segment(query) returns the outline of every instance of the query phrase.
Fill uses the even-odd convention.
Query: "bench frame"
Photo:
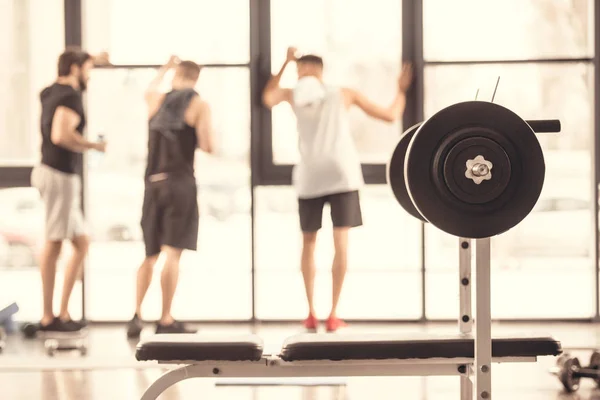
[[[474,358],[394,360],[321,361],[300,361],[286,362],[275,356],[265,356],[259,361],[241,361],[237,362],[219,361],[178,361],[158,363],[162,365],[179,365],[161,376],[149,386],[140,400],[155,400],[170,387],[182,381],[193,378],[213,378],[217,379],[240,378],[286,378],[295,377],[299,378],[332,377],[403,376],[461,376],[461,400],[472,400],[472,386],[470,376],[472,372],[470,365],[474,363]],[[508,358],[494,358],[492,362],[503,363],[528,362],[536,362],[536,357]]]
[[[491,238],[476,239],[476,292],[477,312],[475,320],[476,333],[472,336],[473,326],[471,289],[471,275],[472,239],[459,238],[459,267],[460,303],[459,330],[463,335],[474,338],[475,358],[441,358],[396,360],[358,360],[336,361],[327,360],[307,361],[291,361],[287,362],[276,356],[264,355],[260,361],[180,361],[158,362],[164,365],[180,365],[162,375],[145,392],[140,400],[155,400],[166,390],[177,383],[190,378],[265,378],[296,377],[353,377],[376,376],[460,376],[461,400],[473,400],[473,386],[475,386],[477,400],[491,400],[491,363],[536,362],[538,357],[492,358],[491,333],[491,269]]]

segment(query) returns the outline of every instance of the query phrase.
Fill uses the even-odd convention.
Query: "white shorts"
[[[46,240],[57,241],[66,239],[70,239],[80,236],[87,235],[87,230],[83,216],[80,199],[81,193],[81,178],[76,174],[70,174],[62,172],[43,164],[34,167],[31,176],[31,185],[39,191],[45,208],[45,236]]]

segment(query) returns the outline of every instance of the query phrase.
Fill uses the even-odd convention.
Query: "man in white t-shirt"
[[[336,314],[347,266],[348,233],[350,228],[362,226],[362,216],[359,198],[359,190],[364,184],[359,154],[353,141],[349,125],[348,110],[354,104],[371,117],[392,123],[402,115],[405,105],[405,93],[412,81],[412,67],[405,64],[398,82],[398,93],[390,106],[384,107],[374,104],[358,91],[328,85],[323,82],[323,58],[313,55],[304,55],[298,58],[295,48],[288,48],[286,60],[278,74],[271,78],[263,91],[263,102],[266,107],[271,108],[283,102],[289,102],[296,116],[299,141],[300,162],[294,167],[293,182],[299,201],[300,226],[303,233],[303,246],[301,263],[309,309],[309,316],[304,322],[305,329],[315,331],[318,324],[313,303],[313,297],[315,270],[314,253],[318,231],[321,227],[323,207],[329,202],[334,230],[335,255],[332,269],[333,287],[332,310],[326,322],[327,331],[332,332],[347,325]],[[294,88],[280,88],[279,82],[287,65],[295,60],[297,66],[298,82]]]

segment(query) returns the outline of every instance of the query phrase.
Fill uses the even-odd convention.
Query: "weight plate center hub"
[[[492,201],[502,194],[509,184],[511,173],[511,164],[508,156],[501,145],[492,139],[486,136],[486,132],[479,132],[479,136],[468,137],[459,141],[455,144],[448,143],[448,147],[442,146],[442,148],[450,148],[445,155],[441,155],[444,161],[438,165],[441,170],[434,173],[443,176],[443,181],[437,184],[443,184],[452,195],[462,202],[470,204],[482,204]],[[469,132],[461,131],[456,134],[463,137],[476,132]],[[437,187],[444,193],[443,187]]]

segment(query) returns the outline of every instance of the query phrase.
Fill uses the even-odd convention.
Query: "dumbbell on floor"
[[[591,356],[589,365],[582,368],[579,359],[568,354],[564,354],[557,360],[557,367],[553,370],[554,374],[558,376],[566,391],[570,393],[577,391],[580,386],[580,379],[585,378],[592,379],[598,388],[600,388],[600,352],[596,351]]]

